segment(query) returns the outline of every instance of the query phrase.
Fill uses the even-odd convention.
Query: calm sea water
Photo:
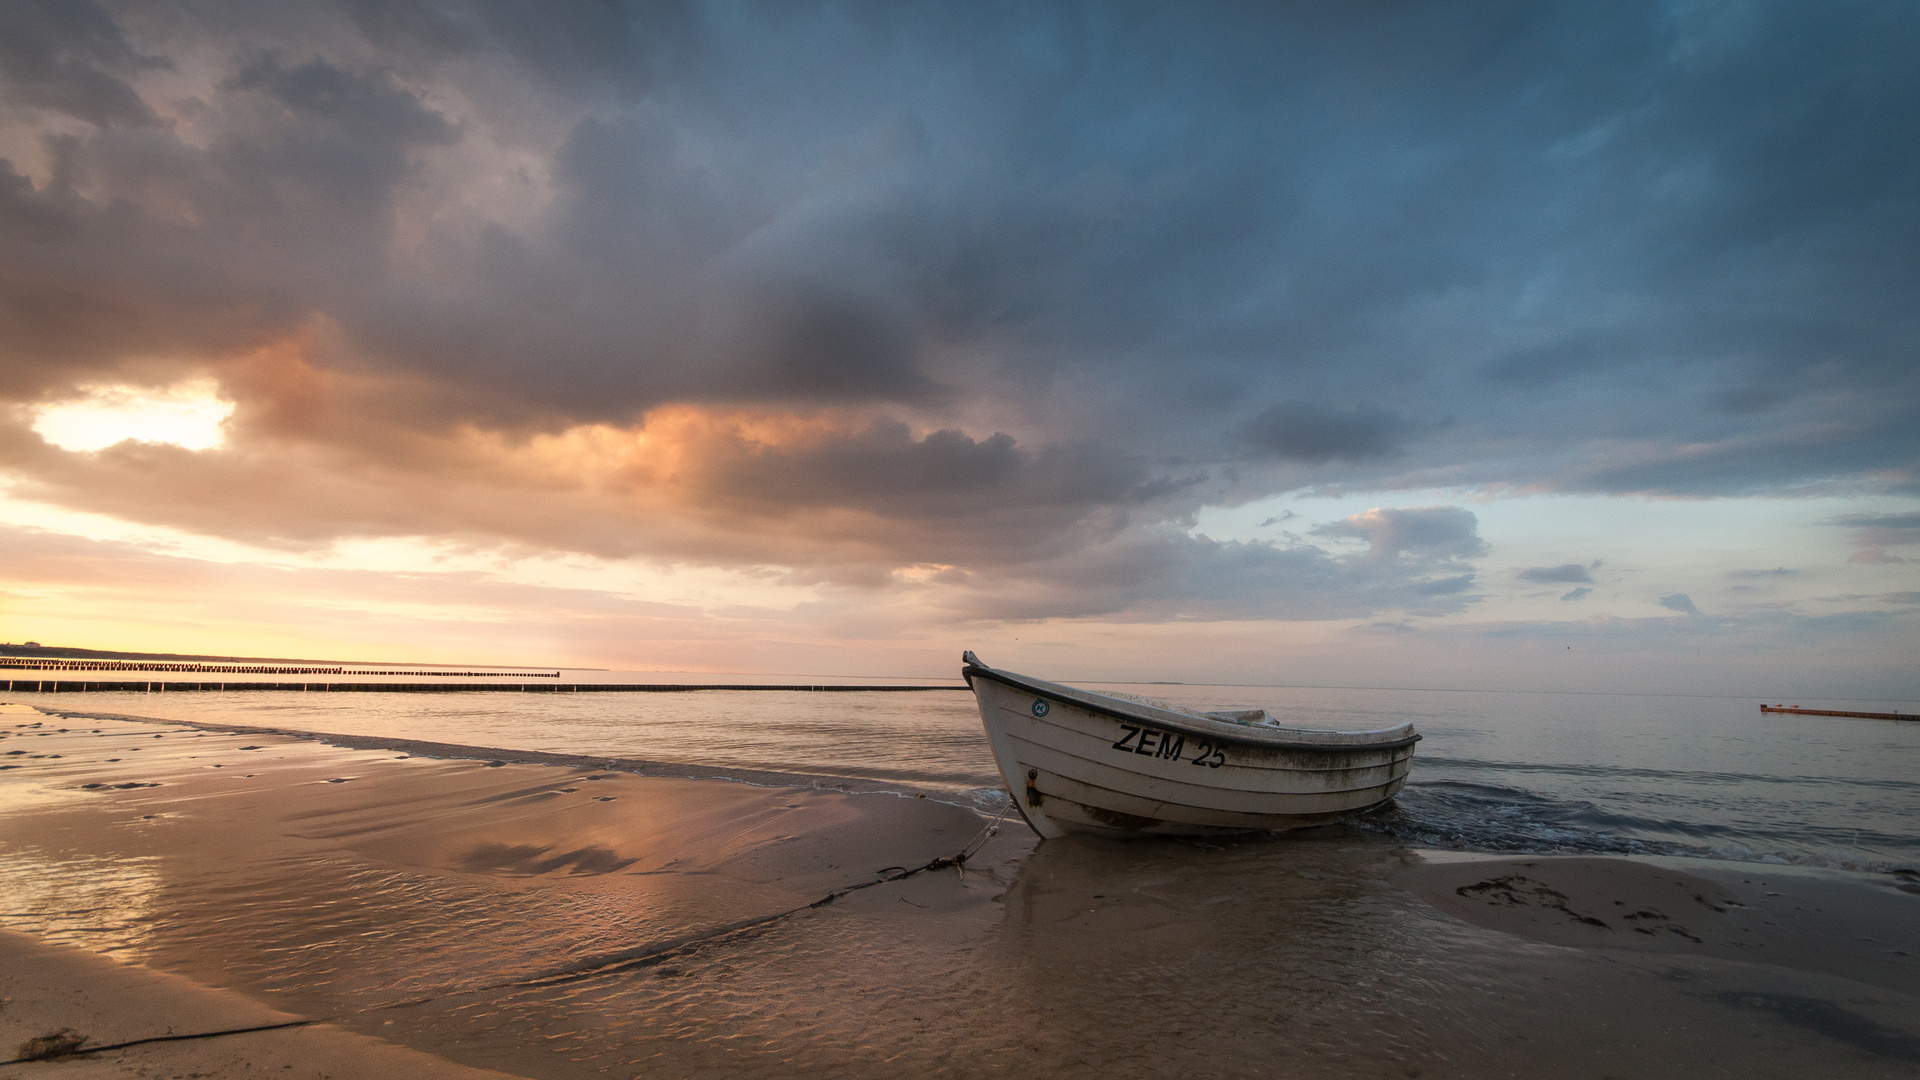
[[[1209,686],[1115,686],[1198,707],[1261,706],[1303,725],[1366,728],[1412,721],[1423,736],[1409,784],[1393,807],[1364,821],[1365,827],[1426,847],[1499,852],[1636,852],[1877,869],[1920,865],[1920,723],[1762,714],[1754,699]],[[35,699],[64,708],[331,733],[388,736],[510,749],[643,758],[728,769],[773,770],[892,780],[988,809],[1005,797],[971,695],[964,692],[858,693],[701,691],[652,694],[96,693]],[[1849,710],[1914,711],[1915,703],[1846,703]],[[714,681],[712,676],[659,675],[648,681]]]

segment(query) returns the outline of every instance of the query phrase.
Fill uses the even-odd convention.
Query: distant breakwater
[[[519,671],[393,670],[375,670],[349,666],[286,666],[107,660],[47,660],[0,657],[0,669],[16,669],[65,672],[92,671],[224,674],[261,674],[278,675],[311,674],[360,677],[365,676],[448,677],[474,678],[492,677],[509,678],[560,678],[560,672]]]
[[[1762,713],[1873,719],[1903,721],[1920,721],[1920,714],[1885,712],[1853,711],[1810,708],[1795,706],[1773,705],[1762,704],[1761,709]]]
[[[702,684],[550,683],[407,683],[182,681],[96,681],[40,679],[0,679],[0,689],[13,693],[127,692],[152,693],[253,691],[429,693],[476,692],[579,693],[730,691],[882,692],[910,692],[967,690],[965,685]]]

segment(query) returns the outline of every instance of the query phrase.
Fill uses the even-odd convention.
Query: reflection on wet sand
[[[1805,949],[1776,925],[1772,953],[1759,963],[1714,943],[1698,944],[1667,934],[1680,949],[1623,928],[1624,943],[1552,910],[1572,931],[1512,926],[1505,911],[1466,924],[1419,898],[1435,882],[1464,889],[1513,877],[1512,867],[1462,861],[1431,869],[1420,855],[1327,829],[1217,844],[1049,842],[1027,860],[1006,899],[1007,922],[998,943],[1020,1013],[1045,1016],[1041,1054],[1050,1046],[1060,1067],[1154,1074],[1254,1075],[1284,1063],[1287,1075],[1483,1075],[1499,1069],[1547,1070],[1554,1075],[1794,1074],[1882,1075],[1890,1062],[1919,1062],[1914,992],[1920,989],[1920,963],[1892,944],[1920,953],[1912,899],[1880,882],[1803,871],[1770,883],[1809,915],[1816,905],[1843,903],[1842,915],[1817,929],[1835,942],[1876,926],[1882,943],[1838,961],[1817,935]],[[1585,859],[1577,867],[1539,869],[1577,910],[1644,911],[1620,885],[1677,894],[1682,872],[1622,859]],[[1880,976],[1866,984],[1834,973],[1855,964]],[[1757,918],[1748,937],[1767,937]],[[1743,891],[1737,880],[1715,899]],[[1534,945],[1515,933],[1565,946]],[[1868,950],[1889,963],[1870,967]]]
[[[960,849],[985,823],[975,812],[929,800],[539,766],[433,760],[258,736],[246,739],[113,721],[66,721],[32,731],[32,765],[0,774],[10,810],[0,821],[4,926],[126,957],[460,1062],[528,1076],[1160,1075],[1469,1076],[1528,1071],[1575,1077],[1694,1074],[1880,1076],[1920,1062],[1911,958],[1898,957],[1916,897],[1867,875],[1705,876],[1714,905],[1773,903],[1767,919],[1714,931],[1659,909],[1692,936],[1558,925],[1565,915],[1650,910],[1681,873],[1658,861],[1590,860],[1590,867],[1438,863],[1368,830],[1342,827],[1220,841],[1034,841],[1016,822],[966,864],[815,901]],[[1813,963],[1790,940],[1840,932],[1879,938],[1874,962]],[[138,897],[99,922],[104,867],[124,867]],[[1709,946],[1731,935],[1762,938],[1763,961]],[[1622,947],[1612,934],[1659,941],[1659,949]]]

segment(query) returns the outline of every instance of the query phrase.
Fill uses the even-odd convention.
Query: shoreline
[[[724,781],[763,787],[789,787],[852,793],[894,794],[931,799],[977,811],[977,807],[940,797],[944,792],[895,781],[831,774],[816,774],[701,765],[628,757],[573,754],[447,743],[380,736],[317,732],[296,729],[153,717],[94,711],[66,710],[37,703],[21,703],[44,714],[65,719],[86,718],[167,725],[194,730],[232,734],[284,737],[348,749],[389,750],[436,759],[543,765],[567,768],[617,771],[648,777]]]
[[[928,799],[990,817],[999,807],[994,801],[970,798],[966,792],[910,779],[762,769],[740,766],[695,764],[651,758],[569,753],[257,725],[234,724],[211,720],[181,719],[70,708],[41,702],[15,701],[14,705],[59,718],[91,718],[163,725],[206,732],[281,737],[345,749],[388,750],[432,759],[617,771],[637,776],[732,782],[759,787],[787,787],[850,793],[887,794]],[[1540,852],[1430,847],[1402,839],[1409,848],[1453,858],[1515,859],[1617,858],[1633,860],[1674,860],[1691,865],[1726,864],[1787,871],[1798,869],[1901,878],[1914,884],[1911,891],[1920,892],[1920,865],[1896,860],[1860,860],[1785,853],[1747,857],[1715,851],[1549,850]],[[1004,795],[1004,785],[990,790]]]

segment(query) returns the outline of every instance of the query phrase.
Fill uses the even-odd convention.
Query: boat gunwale
[[[1234,743],[1193,732],[1165,730],[1164,734],[1209,741],[1249,753],[1237,755],[1238,760],[1223,763],[1231,776],[1240,771],[1258,774],[1308,777],[1373,768],[1412,759],[1412,746],[1359,745],[1355,746],[1320,747],[1311,753],[1266,745]],[[1044,720],[1001,705],[1006,716],[1001,720],[1010,738],[1054,749],[1083,761],[1113,764],[1111,755],[1100,752],[1111,748],[1111,740],[1058,718],[1051,712]],[[1127,771],[1138,775],[1176,777],[1129,759]],[[1183,759],[1173,759],[1163,762],[1181,778],[1192,773],[1171,767]],[[1237,789],[1242,784],[1224,782],[1197,786]],[[1089,717],[1092,725],[1112,722],[1104,717]],[[1030,729],[1032,725],[1046,730],[1045,737]],[[1207,774],[1218,779],[1221,774],[1209,770]],[[1149,763],[1163,760],[1149,756]]]
[[[1387,775],[1382,779],[1352,786],[1290,791],[1203,784],[1184,779],[1137,771],[1129,766],[1083,758],[1062,749],[1011,735],[1015,742],[1025,744],[1028,749],[1020,758],[1020,764],[1077,782],[1167,804],[1222,811],[1264,813],[1268,811],[1239,811],[1218,804],[1222,798],[1230,800],[1235,796],[1247,796],[1262,800],[1281,799],[1304,799],[1355,794],[1405,783],[1410,771],[1410,757],[1398,757],[1374,766],[1345,771],[1384,771]],[[1164,798],[1146,796],[1139,791],[1116,787],[1110,774],[1156,781],[1159,788],[1172,788]],[[1056,760],[1042,760],[1056,755],[1092,769],[1065,767]]]
[[[1203,735],[1221,742],[1251,747],[1313,753],[1337,753],[1361,750],[1391,750],[1412,746],[1423,738],[1417,733],[1391,740],[1342,742],[1305,742],[1263,737],[1229,722],[1171,713],[1142,703],[1137,706],[1140,711],[1128,711],[1080,696],[1098,693],[1032,679],[969,662],[961,671],[971,690],[973,677],[978,676],[1041,696],[1063,699],[1077,707],[1118,720],[1159,724],[1188,734]],[[1371,733],[1331,731],[1327,734],[1353,736]]]

